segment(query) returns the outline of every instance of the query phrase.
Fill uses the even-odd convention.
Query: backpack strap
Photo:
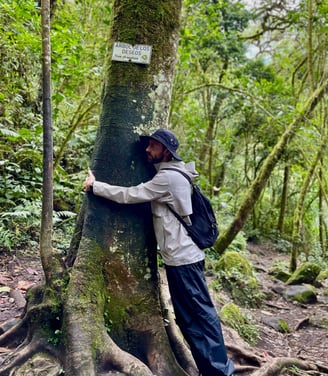
[[[160,172],[162,170],[170,170],[178,172],[184,176],[189,182],[191,184],[192,184],[192,180],[191,179],[186,173],[181,170],[177,168],[162,168],[161,170],[160,168]]]
[[[175,168],[163,168],[159,171],[164,170],[172,170],[178,172],[184,176],[192,186],[193,184],[191,178],[184,172],[182,170]],[[177,213],[167,204],[166,204],[168,208],[175,216],[183,225],[186,229],[188,226],[188,225],[181,216]]]

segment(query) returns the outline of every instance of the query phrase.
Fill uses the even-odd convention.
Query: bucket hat
[[[140,136],[140,140],[144,143],[149,142],[149,138],[155,140],[159,142],[167,148],[170,152],[175,160],[181,161],[183,159],[176,152],[177,149],[179,145],[179,143],[174,133],[166,129],[162,128],[160,128],[151,135],[149,136]]]

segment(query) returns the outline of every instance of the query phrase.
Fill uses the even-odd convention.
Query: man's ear
[[[165,148],[163,153],[164,155],[164,161],[170,161],[172,158],[172,156],[170,152],[167,148]]]

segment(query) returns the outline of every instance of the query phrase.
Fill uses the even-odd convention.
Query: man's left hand
[[[85,180],[84,184],[84,188],[85,192],[90,192],[91,190],[91,188],[95,180],[96,180],[94,175],[90,169],[88,169],[88,175]]]

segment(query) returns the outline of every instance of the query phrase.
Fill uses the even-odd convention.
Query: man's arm
[[[131,204],[147,202],[154,200],[159,199],[168,193],[167,188],[167,180],[162,177],[156,177],[146,183],[142,183],[136,186],[125,187],[113,185],[97,181],[93,173],[89,170],[84,183],[84,190],[87,192],[92,192],[94,194],[122,204]]]

